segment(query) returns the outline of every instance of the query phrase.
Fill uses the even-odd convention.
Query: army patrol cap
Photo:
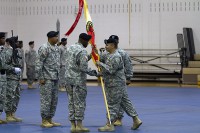
[[[62,37],[61,42],[63,42],[67,41],[67,38],[63,38]]]
[[[88,41],[93,37],[85,33],[81,33],[79,36],[79,38],[84,39],[82,40]]]
[[[55,32],[57,31],[51,31],[47,33],[47,37],[50,38],[58,36],[59,32],[60,31]]]
[[[105,44],[111,43],[115,43],[113,44],[117,45],[117,41],[114,39],[110,38],[107,40],[106,38],[104,41]]]
[[[29,44],[30,45],[34,44],[34,41],[30,41]]]
[[[0,32],[0,38],[4,38],[5,37],[5,33],[4,32]]]
[[[118,41],[119,41],[119,37],[116,35],[112,35],[108,38],[111,39],[109,38],[114,39]]]

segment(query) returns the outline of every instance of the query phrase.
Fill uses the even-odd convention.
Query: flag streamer
[[[84,3],[83,0],[79,0],[79,10],[77,14],[76,18],[73,24],[69,30],[64,34],[67,36],[68,36],[72,33],[76,26],[79,21],[80,18],[82,14],[83,6]]]

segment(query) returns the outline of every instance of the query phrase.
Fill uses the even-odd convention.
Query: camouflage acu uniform
[[[59,46],[61,53],[61,68],[59,78],[59,86],[61,87],[65,86],[65,63],[66,65],[65,53],[67,49],[67,47],[63,45],[61,45]]]
[[[30,49],[29,51],[26,51],[25,55],[26,69],[27,81],[29,85],[32,85],[35,79],[35,65],[37,53],[36,52],[34,49]]]
[[[38,56],[36,62],[36,78],[40,80],[45,80],[45,84],[44,85],[40,85],[40,93],[41,111],[41,117],[45,119],[51,119],[55,114],[56,109],[58,100],[58,79],[60,68],[60,53],[59,49],[56,45],[52,45],[48,42],[47,44],[43,44],[39,49],[38,52]]]
[[[122,58],[120,54],[119,54],[116,49],[116,52],[112,54],[106,53],[102,55],[100,55],[100,66],[102,70],[103,77],[105,84],[105,89],[108,102],[108,107],[110,111],[111,121],[114,122],[117,118],[120,107],[122,107],[128,115],[132,117],[137,116],[137,114],[131,103],[131,101],[129,100],[126,88],[126,79],[124,71],[124,66]]]
[[[87,52],[82,45],[83,44],[77,43],[76,44],[70,45],[71,46],[67,49],[66,56],[66,73],[65,73],[67,84],[68,84],[72,87],[67,89],[68,96],[69,102],[69,107],[68,105],[69,111],[69,119],[70,121],[74,121],[83,120],[84,118],[84,113],[86,106],[87,87],[86,86],[87,75],[85,74],[88,74],[92,76],[96,76],[94,72],[94,70],[92,70],[89,68],[88,67],[88,60],[91,59],[91,56],[88,56]]]
[[[7,85],[6,94],[6,95],[5,112],[8,113],[15,113],[17,109],[20,98],[20,79],[21,75],[20,74],[16,74],[14,71],[6,70]],[[8,48],[6,51],[6,53],[5,60],[6,64],[13,66],[13,67],[17,67],[22,68],[22,67],[19,63],[20,58],[19,60],[18,56],[19,57],[21,56],[17,55],[18,57],[17,56],[16,62],[14,62],[13,57],[13,50],[12,48]]]
[[[19,63],[21,67],[21,75],[20,80],[24,79],[23,78],[24,64],[24,50],[21,48],[17,48],[20,58],[19,59]]]
[[[122,49],[118,48],[117,50],[120,55],[121,55],[124,65],[124,70],[126,78],[126,80],[130,80],[133,76],[133,66],[130,58],[127,52]],[[123,116],[124,111],[122,107],[121,106],[118,114],[118,118],[121,119]]]
[[[4,108],[4,101],[5,97],[6,83],[6,79],[5,70],[3,70],[3,61],[4,63],[3,55],[4,57],[3,52],[3,48],[4,47],[0,46],[0,113],[3,112]]]
[[[0,46],[0,113],[3,112],[4,108],[6,92],[7,83],[5,82],[7,81],[6,78],[6,71],[5,71],[6,69],[12,71],[14,71],[14,67],[13,67],[9,65],[5,64],[5,48],[4,50],[2,46]]]

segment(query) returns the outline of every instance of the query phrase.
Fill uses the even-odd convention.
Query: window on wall
[[[48,7],[48,2],[50,3],[53,1],[55,2],[56,0],[0,0],[0,1],[5,2],[7,2],[8,4],[7,6],[3,5],[0,5],[0,14],[7,14],[7,15],[16,13],[18,15],[38,15],[43,14],[47,15],[56,14],[72,14],[76,13],[78,9],[78,5],[70,5],[68,2],[65,6],[64,4],[58,2],[67,1],[65,0],[57,0],[57,1],[56,5],[51,6],[50,4]],[[152,13],[165,12],[195,12],[193,11],[198,12],[200,11],[200,1],[188,1],[172,0],[164,1],[150,0],[152,1],[148,1],[148,11]],[[131,13],[134,12],[142,12],[143,8],[142,10],[143,3],[138,1],[131,1],[131,6],[127,3],[121,3],[113,4],[115,3],[107,4],[104,3],[100,4],[91,4],[89,3],[88,7],[91,13],[95,14],[99,13],[125,13],[129,12],[129,7]],[[20,3],[13,7],[9,5],[10,4],[9,1],[11,2],[15,2]],[[32,5],[28,3],[29,2],[35,2],[37,1],[38,2],[39,8],[37,6],[33,6],[37,3],[32,4]],[[26,4],[21,3],[23,2],[27,2]],[[46,3],[43,2],[46,1]]]
[[[90,11],[91,15],[93,11],[92,7],[94,6],[90,5]]]
[[[33,8],[33,13],[31,14],[35,15],[35,5]]]
[[[94,7],[94,12],[96,15],[96,4]]]
[[[63,14],[65,14],[65,6],[63,6]]]
[[[98,13],[100,13],[101,9],[100,5],[98,5]]]
[[[102,6],[102,12],[103,14],[105,9],[104,8],[104,3]]]
[[[106,13],[108,13],[108,5],[106,5]]]
[[[48,15],[50,15],[50,7],[48,5]]]

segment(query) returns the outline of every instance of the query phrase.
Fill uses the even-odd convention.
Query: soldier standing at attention
[[[61,45],[59,46],[61,53],[61,68],[59,78],[59,90],[62,91],[66,91],[65,84],[65,77],[64,79],[65,71],[65,66],[66,62],[64,61],[66,61],[65,57],[65,53],[67,49],[66,44],[67,46],[67,38],[62,38],[61,41]]]
[[[21,80],[20,78],[21,82],[23,79],[24,65],[25,60],[24,59],[24,52],[23,45],[23,41],[18,41],[17,45],[17,49],[20,57],[20,61],[19,64],[23,67],[21,67],[22,69],[21,74],[21,78],[20,76]]]
[[[111,126],[108,121],[107,123],[104,127],[100,127],[98,130],[102,132],[113,131],[115,130],[114,126],[114,122],[116,121],[119,110],[121,106],[125,112],[131,117],[132,117],[134,123],[131,129],[136,130],[142,123],[142,122],[138,117],[138,115],[131,102],[128,97],[127,91],[126,88],[126,79],[124,71],[124,64],[121,55],[118,53],[117,48],[117,43],[115,39],[109,38],[111,39],[105,40],[106,47],[105,45],[105,47],[107,52],[108,52],[106,56],[102,59],[101,55],[100,57],[100,61],[96,62],[99,67],[101,68],[105,85],[105,90],[107,98],[108,106],[110,112],[111,122]]]
[[[36,63],[36,77],[39,81],[40,87],[40,92],[41,112],[42,122],[41,126],[44,127],[49,128],[55,126],[61,126],[61,124],[59,123],[53,122],[52,119],[54,117],[57,105],[58,99],[58,89],[59,85],[58,84],[60,68],[60,52],[58,47],[56,44],[58,41],[58,36],[59,32],[51,31],[47,33],[48,41],[47,43],[42,45],[39,49],[38,51],[38,55]]]
[[[36,52],[34,49],[34,41],[30,41],[29,44],[29,50],[26,51],[25,54],[26,70],[27,80],[28,85],[28,89],[30,89],[34,87],[32,86],[34,82],[35,78],[35,65],[37,53]]]
[[[21,71],[22,65],[20,64],[20,60],[22,59],[19,54],[17,48],[18,37],[12,37],[7,40],[11,46],[13,48],[8,48],[6,51],[5,59],[5,63],[13,67],[17,67],[20,69],[19,73],[12,71],[6,69],[7,86],[6,91],[6,99],[5,106],[6,118],[7,122],[21,122],[22,120],[22,119],[15,116],[15,112],[17,111],[20,98],[20,90],[21,88],[20,83]]]
[[[0,115],[1,115],[5,107],[6,90],[7,84],[6,74],[6,70],[12,71],[16,73],[20,73],[20,68],[16,68],[12,66],[5,63],[6,51],[4,44],[5,46],[5,34],[4,32],[0,32]],[[0,118],[0,124],[6,124],[7,122],[8,121],[2,120]],[[13,120],[15,121],[14,117]]]
[[[5,42],[5,33],[1,32],[0,33],[0,115],[1,115],[4,109],[5,96],[6,88],[6,74],[4,68],[3,70],[3,66],[5,59],[3,58],[5,55],[4,51],[3,53]],[[4,120],[1,120],[0,118],[0,124],[5,124],[8,123]]]
[[[86,88],[87,73],[91,76],[97,76],[97,74],[96,70],[91,70],[88,66],[88,62],[90,58],[91,60],[91,55],[88,55],[86,50],[85,49],[88,45],[89,40],[91,39],[91,36],[86,34],[87,33],[80,33],[78,42],[68,47],[66,53],[66,74],[65,72],[66,80],[67,84],[71,86],[71,87],[67,89],[67,91],[69,102],[68,108],[69,110],[69,119],[71,123],[71,132],[89,132],[89,129],[84,127],[82,123],[82,122],[84,118],[84,114],[86,106],[87,86]]]

